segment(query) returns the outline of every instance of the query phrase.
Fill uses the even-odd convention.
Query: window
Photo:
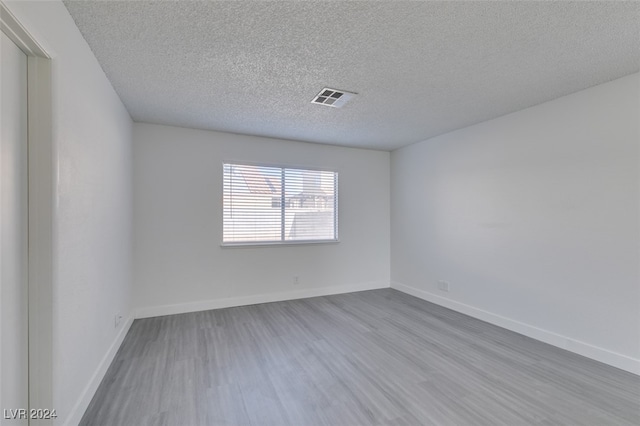
[[[327,171],[225,163],[223,167],[224,188],[223,193],[223,245],[247,244],[338,241],[337,203],[338,173],[331,171]]]

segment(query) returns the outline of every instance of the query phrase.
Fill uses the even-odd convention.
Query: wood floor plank
[[[248,425],[335,426],[379,425],[640,425],[640,377],[571,353],[391,289],[363,292],[144,319],[135,321],[81,421],[81,425],[166,426]]]

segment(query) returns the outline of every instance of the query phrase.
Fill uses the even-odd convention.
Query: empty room
[[[1,106],[0,425],[111,426],[307,425],[348,426],[371,425],[640,425],[640,1],[60,1],[0,0]]]

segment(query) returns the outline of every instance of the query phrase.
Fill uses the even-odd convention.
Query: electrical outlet
[[[122,317],[121,315],[117,314],[116,313],[114,320],[114,328],[118,328],[118,327],[120,324]]]
[[[293,279],[293,285],[295,286],[299,285],[299,276],[294,276]]]
[[[440,280],[436,283],[438,284],[438,289],[445,292],[449,292],[449,283],[445,281]]]

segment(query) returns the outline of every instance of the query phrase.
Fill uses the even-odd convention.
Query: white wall
[[[156,125],[135,123],[134,128],[134,298],[141,317],[297,297],[389,286],[389,237],[390,229],[389,186],[389,152],[345,148]],[[339,172],[339,243],[272,247],[221,247],[222,219],[222,163],[229,160],[335,169]],[[293,276],[299,276],[300,284],[294,287]]]
[[[391,262],[392,286],[419,296],[640,374],[639,194],[640,74],[636,74],[392,152],[392,250]],[[450,293],[438,291],[437,280],[450,282]]]
[[[53,57],[51,64],[52,72],[54,167],[54,195],[53,335],[53,407],[40,407],[57,409],[58,417],[55,423],[77,424],[128,324],[127,318],[131,317],[131,268],[132,218],[131,146],[132,121],[63,4],[58,1],[46,2],[8,1],[7,6]],[[114,327],[114,315],[119,312],[124,318],[119,327]]]
[[[12,407],[26,407],[28,400],[28,310],[27,306],[28,292],[27,282],[28,276],[28,207],[27,184],[28,180],[27,127],[27,56],[0,30],[0,52],[2,67],[0,73],[0,92],[1,96],[0,109],[0,183],[0,409],[8,409]],[[25,425],[27,421],[7,420],[4,415],[0,417],[0,425],[18,424]]]

